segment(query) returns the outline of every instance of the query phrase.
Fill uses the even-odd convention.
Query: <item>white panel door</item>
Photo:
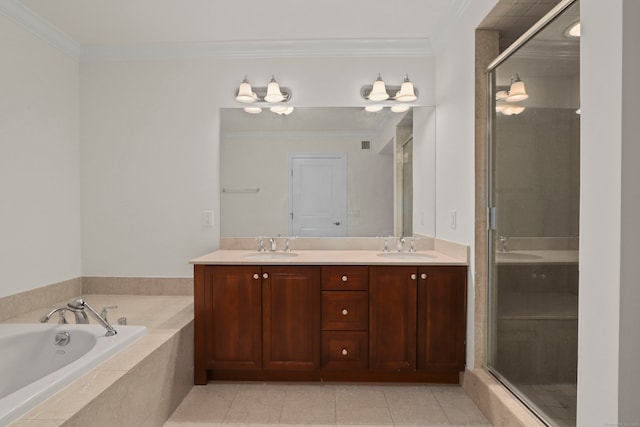
[[[290,163],[291,167],[290,182],[291,195],[290,204],[290,234],[294,236],[306,236],[317,237],[324,236],[335,237],[347,235],[347,195],[346,172],[346,154],[290,154]]]

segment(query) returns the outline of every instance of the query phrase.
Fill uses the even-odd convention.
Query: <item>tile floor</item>
[[[203,386],[195,386],[163,427],[274,426],[345,426],[349,425],[384,426],[462,426],[491,427],[489,422],[466,394],[461,387],[444,385],[404,384],[279,383],[225,382],[216,382]]]

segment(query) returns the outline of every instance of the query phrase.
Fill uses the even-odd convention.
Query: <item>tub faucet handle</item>
[[[112,305],[114,306],[107,306],[103,307],[100,313],[101,317],[107,320],[108,309],[109,310],[116,309],[119,307],[116,305]]]
[[[67,310],[63,309],[59,311],[59,318],[58,323],[61,324],[68,324],[68,323],[67,319],[66,321],[65,312]]]

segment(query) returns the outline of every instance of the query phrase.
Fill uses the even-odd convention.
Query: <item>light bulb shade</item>
[[[513,115],[518,115],[522,113],[525,109],[525,107],[523,106],[514,105],[510,106],[507,106],[501,110],[502,114],[510,116]]]
[[[498,91],[496,94],[496,100],[499,101],[503,101],[507,99],[509,95],[509,93],[510,92],[502,90],[504,91]]]
[[[270,108],[270,111],[277,114],[282,115],[287,115],[291,114],[294,110],[294,107],[283,105],[281,106],[275,106]]]
[[[265,101],[273,103],[282,102],[285,98],[280,89],[279,85],[273,77],[272,78],[268,85],[267,89],[267,93],[265,97],[264,96]]]
[[[258,114],[262,112],[262,108],[258,107],[246,107],[245,106],[244,111],[250,114]]]
[[[400,102],[408,102],[415,101],[417,98],[414,88],[413,83],[406,77],[404,82],[402,83],[400,91],[396,95],[395,99]]]
[[[377,79],[374,83],[371,91],[369,94],[369,99],[373,101],[381,101],[385,100],[389,98],[389,96],[386,90],[386,85],[379,75]]]
[[[365,106],[365,111],[370,112],[377,112],[381,111],[384,107],[383,105],[377,104],[371,104],[373,105],[369,105]]]
[[[395,113],[402,113],[408,111],[410,108],[410,106],[405,104],[405,105],[399,104],[401,105],[394,105],[390,107],[391,111]]]
[[[239,102],[244,103],[252,103],[256,101],[256,100],[252,91],[252,87],[245,77],[239,87],[238,92],[235,99]]]
[[[516,79],[512,81],[509,92],[509,96],[505,99],[509,102],[516,102],[528,99],[528,95],[526,91],[524,82],[517,77]]]

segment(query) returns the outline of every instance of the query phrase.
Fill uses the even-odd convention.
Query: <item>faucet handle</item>
[[[108,309],[109,310],[116,309],[119,307],[116,305],[112,306],[107,306],[103,307],[100,313],[101,317],[105,320],[107,320]]]

